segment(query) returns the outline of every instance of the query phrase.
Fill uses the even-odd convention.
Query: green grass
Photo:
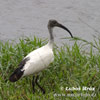
[[[35,94],[32,94],[32,87],[31,83],[32,79],[32,76],[25,77],[18,81],[14,83],[9,82],[9,77],[14,70],[18,65],[23,58],[25,56],[30,52],[35,49],[40,47],[46,44],[47,42],[48,41],[44,40],[34,37],[34,39],[28,38],[23,39],[19,39],[19,43],[9,43],[9,41],[5,43],[0,42],[0,100],[100,100],[100,49],[99,51],[100,46],[100,40],[98,40],[99,42],[95,41],[95,44],[92,43],[88,43],[88,41],[82,41],[83,43],[82,45],[78,45],[77,40],[78,42],[79,38],[75,39],[73,46],[71,47],[67,45],[63,45],[60,49],[55,48],[54,50],[55,58],[54,62],[51,65],[50,63],[50,68],[49,68],[45,70],[40,73],[39,83],[43,86],[46,91],[46,94],[43,95],[38,87],[35,88],[37,89]],[[95,89],[95,91],[81,91],[83,90],[77,91],[66,91],[65,88],[68,87],[84,87],[82,86],[90,87],[94,87]],[[89,44],[90,45],[90,49],[87,53],[86,51],[82,49],[84,42],[88,45]],[[94,46],[95,47],[95,45],[98,50],[94,55],[93,51]],[[97,95],[93,97],[91,96],[86,96],[86,94],[89,95],[93,94],[93,93]],[[80,94],[85,95],[83,96],[78,96],[76,95]],[[70,95],[74,95],[76,96],[68,96]],[[63,90],[61,88],[62,86]]]

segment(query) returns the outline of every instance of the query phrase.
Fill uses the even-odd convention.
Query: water
[[[70,29],[74,36],[76,36],[80,37],[89,41],[93,41],[93,35],[95,35],[100,34],[99,30],[100,28],[100,0],[0,0],[0,40],[4,41],[11,40],[15,40],[17,41],[20,37],[27,36],[34,36],[34,35],[42,38],[46,38],[50,35],[48,33],[47,24],[49,19],[55,19]],[[69,36],[69,34],[65,31],[61,29],[57,28],[55,28],[54,31],[55,37],[55,41],[58,45],[63,42],[67,42],[64,40],[59,39],[67,36],[68,38]]]

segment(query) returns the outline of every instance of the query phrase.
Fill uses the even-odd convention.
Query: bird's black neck
[[[50,36],[49,43],[52,47],[54,43],[54,42],[53,29],[54,28],[48,28]]]

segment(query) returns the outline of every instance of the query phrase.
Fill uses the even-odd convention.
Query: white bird
[[[35,76],[35,74],[36,74],[45,69],[49,67],[48,66],[52,61],[53,63],[54,57],[53,48],[54,42],[53,29],[54,27],[58,27],[62,28],[68,32],[71,36],[73,38],[72,34],[71,33],[68,28],[67,28],[61,24],[59,23],[55,20],[49,20],[48,24],[48,28],[50,36],[49,42],[45,45],[35,50],[30,53],[25,57],[24,58],[20,63],[18,68],[13,72],[9,79],[11,82],[15,82],[19,80],[22,77],[33,74],[34,75],[33,77],[32,83],[33,89],[33,93],[35,92],[35,88],[34,88],[36,84],[39,87],[43,93],[45,93],[45,90],[39,85],[37,81],[39,77],[39,75]]]

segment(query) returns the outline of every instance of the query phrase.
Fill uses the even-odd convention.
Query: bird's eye
[[[58,22],[54,21],[53,24],[56,24]]]

